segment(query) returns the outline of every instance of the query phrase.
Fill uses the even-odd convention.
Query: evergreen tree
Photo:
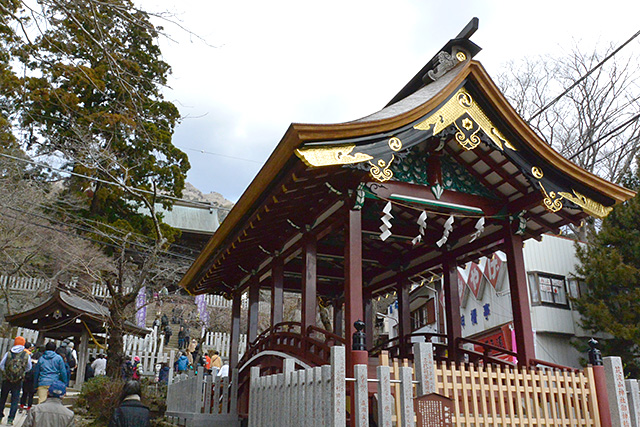
[[[132,190],[136,188],[180,197],[189,165],[186,155],[172,144],[172,135],[179,118],[179,112],[173,104],[165,100],[161,92],[170,71],[169,65],[162,60],[157,41],[158,32],[145,13],[137,10],[130,0],[41,0],[42,15],[46,20],[46,30],[31,44],[25,44],[22,54],[23,61],[34,72],[25,81],[26,104],[22,116],[22,126],[29,131],[27,146],[43,153],[54,153],[63,157],[69,170],[97,178],[93,181],[75,177],[70,180],[69,190],[88,198],[85,215],[121,229],[148,235],[156,235],[157,231],[149,217],[139,213],[139,207],[154,202],[152,196]],[[118,182],[120,186],[108,185],[101,181]],[[171,229],[163,228],[166,238]]]
[[[603,221],[599,232],[593,236],[592,243],[583,248],[578,247],[578,256],[581,264],[578,269],[578,275],[585,280],[585,293],[573,303],[583,317],[582,326],[589,331],[606,333],[612,337],[605,339],[599,339],[603,355],[622,356],[626,371],[636,379],[640,373],[640,199],[636,197],[617,207]],[[637,181],[627,181],[626,186],[637,190],[639,186]]]

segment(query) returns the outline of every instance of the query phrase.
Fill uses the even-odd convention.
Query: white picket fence
[[[47,279],[38,278],[30,277],[10,277],[3,274],[0,278],[0,286],[3,288],[8,288],[9,290],[26,291],[43,291],[47,290],[51,288],[51,282]]]
[[[232,300],[229,300],[224,297],[220,295],[205,295],[205,299],[207,306],[214,308],[231,308],[232,304]],[[241,302],[242,309],[248,309],[248,299],[246,295],[247,294],[243,294]]]
[[[219,351],[220,355],[223,359],[228,359],[230,355],[229,353],[231,336],[227,333],[217,332],[208,332],[203,338],[203,347],[206,351],[211,350],[215,350]],[[241,334],[239,341],[239,358],[242,358],[246,348],[247,340],[247,334]]]
[[[218,376],[217,368],[213,368],[211,375],[205,375],[201,369],[195,376],[193,371],[175,377],[168,386],[167,393],[167,408],[165,414],[171,424],[187,426],[223,425],[238,425],[237,403],[238,372],[235,368],[231,373],[231,378]]]

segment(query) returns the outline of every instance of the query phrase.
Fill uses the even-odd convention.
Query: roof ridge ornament
[[[423,82],[427,83],[434,82],[443,76],[461,62],[467,61],[468,55],[463,50],[456,47],[454,47],[451,53],[444,51],[439,52],[434,59],[435,63],[434,67],[423,76]]]

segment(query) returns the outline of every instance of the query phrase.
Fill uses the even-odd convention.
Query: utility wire
[[[579,150],[570,156],[567,160],[572,160],[582,153],[588,149],[592,147],[604,139],[614,134],[632,123],[640,118],[640,113],[632,117],[628,120],[607,133],[596,140],[584,146]]]
[[[176,145],[175,146],[177,147],[192,151],[201,153],[202,154],[207,154],[216,156],[223,157],[236,160],[240,160],[259,164],[263,163],[263,162],[255,160],[238,157],[231,156],[223,154],[211,152],[202,149],[198,149]]]
[[[196,201],[179,198],[159,193],[157,194],[151,191],[128,186],[115,182],[74,172],[61,169],[42,163],[31,160],[9,155],[0,152],[0,156],[14,160],[31,164],[38,167],[53,170],[58,172],[75,176],[109,185],[117,186],[121,188],[125,187],[145,194],[153,195],[157,197],[175,201],[179,201],[197,206],[212,208],[219,210],[229,211],[232,209],[216,206],[214,206],[207,202]]]
[[[68,224],[34,212],[29,212],[15,207],[5,206],[5,208],[48,221],[48,222],[55,223],[82,231],[96,234],[97,230],[92,229],[80,226],[72,223]],[[91,238],[86,236],[68,232],[57,228],[34,222],[29,221],[4,213],[0,213],[2,215],[8,216],[10,218],[28,223],[33,225],[42,227],[70,235],[79,237],[93,242],[107,245],[118,249],[122,248],[114,243],[110,243]],[[105,236],[117,242],[127,243],[140,248],[150,250],[152,247],[133,241],[127,242],[122,237],[111,234],[105,233],[101,231]],[[160,250],[159,253],[191,261],[195,261],[195,258],[164,250]],[[133,251],[142,255],[144,253],[140,251]]]
[[[527,122],[530,122],[553,105],[564,96],[580,83],[586,79],[586,78],[603,65],[638,36],[640,35],[640,31],[638,31],[630,38],[606,57],[593,68],[575,82],[549,103],[542,108],[527,120]]]

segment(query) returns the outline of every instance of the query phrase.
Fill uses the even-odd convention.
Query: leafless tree
[[[636,82],[640,76],[640,70],[637,66],[638,57],[631,55],[623,56],[622,51],[583,80],[564,97],[530,121],[531,125],[545,141],[561,154],[583,168],[619,184],[631,170],[639,148],[640,122],[632,119],[640,112],[640,89]],[[498,76],[498,84],[514,107],[526,119],[531,118],[557,96],[601,62],[613,50],[613,46],[588,52],[576,46],[566,55],[556,57],[542,56],[509,63],[505,72]]]

